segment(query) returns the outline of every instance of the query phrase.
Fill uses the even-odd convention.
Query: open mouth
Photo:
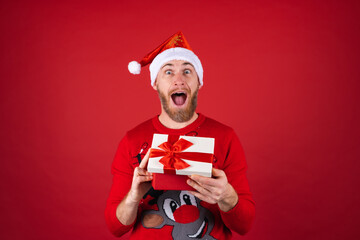
[[[205,218],[203,222],[200,227],[196,233],[192,235],[188,235],[188,237],[192,238],[196,238],[198,239],[203,238],[207,231],[208,227],[208,220],[205,216]]]
[[[177,106],[181,106],[185,104],[187,97],[187,96],[186,92],[182,91],[179,91],[172,93],[171,96],[172,99],[174,104]]]

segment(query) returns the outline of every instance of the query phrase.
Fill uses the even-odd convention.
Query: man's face
[[[164,110],[171,119],[177,122],[185,122],[191,119],[195,111],[197,104],[197,95],[199,87],[199,83],[197,74],[193,66],[188,62],[181,60],[172,60],[163,65],[158,74],[153,88],[158,91],[162,106]]]

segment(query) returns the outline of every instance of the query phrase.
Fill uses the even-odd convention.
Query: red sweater
[[[246,176],[246,163],[242,147],[234,131],[230,128],[199,113],[196,121],[182,129],[169,129],[162,125],[156,117],[141,124],[128,132],[120,143],[112,167],[113,181],[105,212],[106,222],[111,232],[116,236],[120,236],[132,229],[131,239],[191,239],[195,238],[206,239],[231,239],[231,230],[244,235],[251,226],[255,212],[254,204]],[[213,166],[225,172],[229,182],[234,188],[239,196],[239,200],[236,206],[228,212],[221,211],[216,204],[211,204],[201,201],[185,191],[153,191],[145,196],[140,204],[137,219],[132,225],[127,226],[120,223],[116,216],[116,208],[126,194],[130,190],[134,168],[139,165],[139,158],[144,156],[150,147],[154,133],[197,136],[202,137],[215,137],[214,161]]]

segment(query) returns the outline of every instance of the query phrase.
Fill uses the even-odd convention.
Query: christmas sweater
[[[105,214],[105,219],[110,230],[114,235],[119,237],[132,229],[131,239],[230,239],[233,231],[243,235],[248,231],[252,223],[255,212],[254,204],[246,176],[247,165],[242,147],[235,133],[231,128],[203,115],[199,114],[198,118],[191,124],[181,129],[169,129],[161,124],[157,116],[128,131],[120,143],[112,165],[113,182],[108,199]],[[182,135],[215,138],[213,167],[224,171],[229,182],[237,192],[239,199],[237,204],[228,212],[221,211],[217,204],[210,204],[200,200],[186,191],[156,191],[152,189],[146,194],[140,203],[136,220],[130,225],[124,225],[116,218],[116,208],[131,188],[133,172],[150,147],[154,133],[177,135]]]

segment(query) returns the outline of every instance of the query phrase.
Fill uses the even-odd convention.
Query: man
[[[128,132],[120,143],[112,166],[113,182],[105,213],[108,226],[114,235],[120,236],[132,229],[132,239],[231,239],[231,230],[243,235],[250,229],[254,216],[254,204],[245,174],[246,164],[242,147],[236,135],[232,129],[195,111],[197,103],[197,92],[203,84],[203,70],[199,58],[194,54],[182,33],[178,32],[153,51],[143,58],[140,64],[132,62],[128,65],[131,73],[140,73],[140,66],[144,66],[150,63],[151,85],[158,92],[161,103],[161,114],[141,124]],[[215,144],[212,177],[205,177],[192,174],[186,182],[195,190],[191,191],[155,191],[150,187],[153,176],[146,168],[149,157],[149,150],[152,139],[154,133],[178,135],[185,135],[215,138]]]

